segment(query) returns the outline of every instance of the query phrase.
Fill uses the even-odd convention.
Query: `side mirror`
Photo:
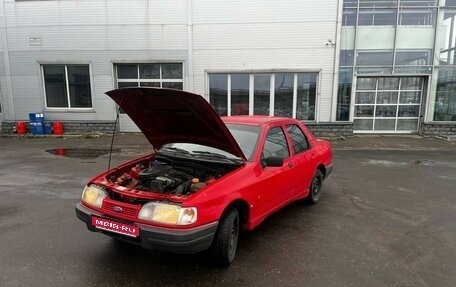
[[[266,166],[275,167],[282,167],[283,165],[283,158],[275,156],[270,156],[272,157],[263,158],[261,161],[262,167],[268,167]]]

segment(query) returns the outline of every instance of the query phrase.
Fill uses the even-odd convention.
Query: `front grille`
[[[136,218],[137,214],[139,210],[139,206],[124,203],[115,201],[105,198],[103,202],[102,209],[112,214],[114,212],[120,215],[124,215],[129,217]]]

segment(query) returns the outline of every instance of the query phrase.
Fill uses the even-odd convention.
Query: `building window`
[[[446,7],[456,7],[456,0],[444,0],[446,1],[441,0],[441,3],[445,3],[443,5]]]
[[[271,78],[270,75],[254,75],[254,115],[269,115],[270,99],[271,90],[270,89]]]
[[[369,8],[365,9],[364,8],[359,10],[359,14],[358,25],[361,26],[396,26],[396,9]]]
[[[302,120],[307,120],[314,121],[316,112],[316,90],[318,73],[297,73],[297,91],[296,118]]]
[[[46,106],[48,108],[92,108],[91,90],[89,65],[42,65],[42,69],[44,81]]]
[[[339,70],[339,80],[338,91],[337,110],[336,121],[349,121],[349,115],[351,100],[352,85],[353,73],[353,67],[341,67]]]
[[[437,65],[456,65],[456,10],[447,11],[443,10],[439,18],[437,37],[438,49],[436,49],[436,54],[439,52]]]
[[[374,8],[383,7],[393,7],[397,5],[397,0],[359,0],[359,6],[362,7],[370,7]]]
[[[354,50],[340,50],[340,66],[353,66],[354,62]]]
[[[436,9],[427,8],[425,9],[419,9],[415,8],[413,9],[405,9],[401,8],[399,15],[399,25],[404,26],[404,25],[419,26],[434,26],[435,23]]]
[[[409,50],[401,50],[397,49],[396,51],[396,55],[395,64],[398,65],[417,65],[415,66],[424,65],[430,65],[431,63],[431,54],[432,54],[431,50],[423,50],[419,51]]]
[[[210,98],[209,100],[212,105],[220,116],[227,116],[228,114],[227,104],[228,104],[228,74],[209,74],[210,92],[209,90]]]
[[[437,71],[437,85],[435,93],[436,93],[434,108],[434,121],[456,121],[456,67],[452,66],[447,66],[445,67],[439,67]]]
[[[117,88],[129,87],[152,87],[169,88],[183,90],[183,67],[182,63],[152,63],[150,64],[117,64],[116,66]]]
[[[357,9],[349,8],[343,8],[342,22],[342,26],[356,26],[357,16]]]
[[[357,52],[356,63],[357,66],[392,66],[393,64],[393,51],[391,50],[358,50]]]
[[[151,87],[168,88],[180,90],[183,90],[183,67],[182,63],[152,63],[148,64],[118,64],[115,66],[116,76],[117,88],[134,87]],[[120,110],[121,115],[125,113],[121,108]]]
[[[293,100],[294,78],[294,74],[290,73],[277,73],[275,75],[274,96],[275,94],[274,101],[274,115],[279,116],[285,116],[292,117],[293,109]]]
[[[249,115],[249,74],[232,74],[231,77],[231,115]]]
[[[230,115],[263,115],[293,117],[302,120],[307,120],[311,121],[315,120],[315,112],[316,92],[318,73],[275,73],[271,74],[263,73],[254,74],[240,73],[225,74],[217,73],[212,73],[208,75],[209,81],[209,101],[219,115],[223,116]]]
[[[437,4],[438,0],[401,0],[400,2],[400,6],[403,7],[430,7],[437,6]]]

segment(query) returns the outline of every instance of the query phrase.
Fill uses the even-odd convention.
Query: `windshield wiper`
[[[224,155],[216,153],[205,151],[192,151],[192,155],[193,154],[197,156],[203,156],[221,159],[227,160],[233,162],[237,164],[241,164],[244,162],[240,159],[236,158],[230,158]]]
[[[203,155],[212,156],[210,157],[224,158],[224,159],[228,157],[226,156],[221,154],[209,152],[207,151],[192,151],[193,154]]]
[[[186,150],[180,148],[172,147],[165,147],[159,150],[162,151],[169,151],[181,153],[185,154],[189,154],[190,152]]]

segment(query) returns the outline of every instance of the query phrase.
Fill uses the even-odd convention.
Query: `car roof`
[[[276,122],[289,121],[293,121],[293,119],[285,117],[267,116],[248,115],[244,115],[242,116],[227,116],[221,117],[224,123],[233,124],[238,124],[249,125],[260,126],[266,124],[270,124]]]

